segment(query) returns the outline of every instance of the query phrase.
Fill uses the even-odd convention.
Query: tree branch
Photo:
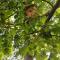
[[[50,11],[51,12],[48,12],[47,18],[45,23],[42,27],[42,28],[40,29],[44,31],[47,25],[47,24],[50,20],[54,14],[56,10],[56,9],[60,7],[60,0],[58,0],[54,6]]]
[[[48,15],[47,19],[45,23],[49,22],[56,10],[60,5],[60,0],[57,1],[57,2],[51,10]]]

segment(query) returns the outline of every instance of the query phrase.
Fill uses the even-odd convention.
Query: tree
[[[34,56],[36,59],[37,60],[60,60],[60,0],[33,0],[35,1],[29,0],[0,0],[0,60],[1,60],[6,58],[7,60],[7,57],[12,55],[13,51],[16,49],[18,49],[18,51],[17,51],[15,56],[18,57],[16,56],[21,55],[24,60],[33,60]]]

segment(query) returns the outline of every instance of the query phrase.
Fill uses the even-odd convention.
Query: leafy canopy
[[[48,56],[48,55],[45,53],[50,52],[50,56],[49,58],[52,60],[60,60],[60,8],[57,8],[52,17],[48,22],[48,23],[45,24],[45,23],[47,19],[48,16],[44,15],[45,13],[49,11],[49,13],[51,9],[55,7],[54,6],[58,0],[0,0],[0,60],[6,56],[8,56],[6,57],[10,56],[15,49],[15,48],[18,49],[18,52],[16,52],[16,56],[20,55],[19,54],[24,57],[28,53],[33,56],[35,56],[37,60],[48,60]],[[37,16],[36,16],[33,18],[29,17],[31,18],[27,18],[25,14],[24,14],[25,12],[24,7],[25,9],[25,4],[23,2],[27,3],[27,5],[35,4],[37,7]],[[45,28],[44,24],[45,25],[47,26]]]

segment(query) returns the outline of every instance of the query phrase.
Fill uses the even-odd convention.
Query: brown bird
[[[36,16],[37,10],[37,8],[35,4],[31,4],[33,5],[30,5],[26,7],[25,8],[25,15],[28,17],[32,17]]]

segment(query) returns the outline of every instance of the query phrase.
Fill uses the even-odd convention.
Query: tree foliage
[[[0,60],[1,60],[5,57],[7,56],[7,57],[12,55],[13,51],[16,49],[18,49],[17,53],[16,51],[16,56],[21,55],[23,57],[24,57],[28,54],[34,57],[38,60],[60,60],[60,0],[0,0]],[[34,5],[32,4],[36,5],[36,9],[38,9],[34,12],[36,12],[35,15],[33,14],[35,16],[29,16],[31,17],[25,15],[26,9],[25,11],[26,6]],[[50,54],[50,55],[48,54],[49,52]]]

